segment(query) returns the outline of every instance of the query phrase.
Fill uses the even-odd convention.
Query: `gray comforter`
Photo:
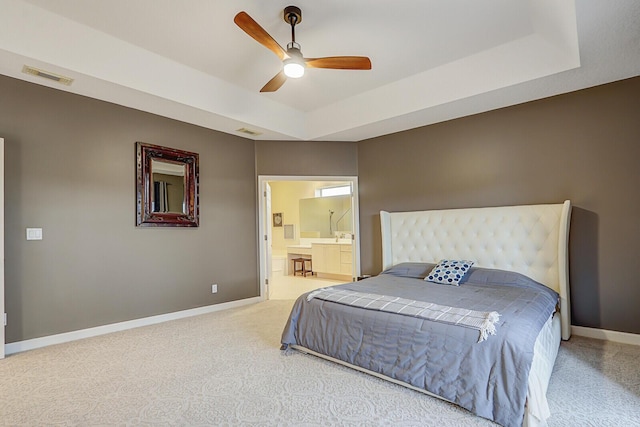
[[[479,344],[476,330],[404,315],[365,309],[317,299],[306,300],[306,293],[296,301],[282,335],[283,347],[295,344],[426,390],[463,407],[478,415],[508,426],[522,425],[528,378],[533,356],[534,343],[542,327],[554,312],[558,301],[558,293],[520,274],[506,271],[472,268],[459,286],[442,285],[423,281],[433,264],[406,263],[395,266],[376,277],[338,286],[346,289],[400,297],[481,311],[497,311],[502,316],[497,323],[497,334]]]

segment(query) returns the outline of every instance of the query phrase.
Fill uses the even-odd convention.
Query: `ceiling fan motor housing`
[[[284,13],[283,15],[284,21],[292,25],[294,25],[298,24],[302,22],[302,15],[301,10],[299,7],[293,6],[288,6],[284,9]],[[292,22],[292,20],[294,17],[296,21]]]

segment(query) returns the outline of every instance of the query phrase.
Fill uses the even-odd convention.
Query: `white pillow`
[[[431,271],[425,278],[424,280],[436,283],[452,285],[458,286],[460,282],[465,275],[474,263],[473,261],[463,260],[441,260]]]

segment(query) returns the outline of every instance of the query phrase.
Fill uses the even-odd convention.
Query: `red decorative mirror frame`
[[[137,168],[136,179],[136,226],[143,227],[199,227],[199,154],[155,145],[137,142],[136,147]]]

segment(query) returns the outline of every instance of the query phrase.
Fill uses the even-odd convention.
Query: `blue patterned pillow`
[[[453,285],[458,286],[460,282],[474,262],[465,260],[441,260],[431,271],[424,280],[436,283]]]

